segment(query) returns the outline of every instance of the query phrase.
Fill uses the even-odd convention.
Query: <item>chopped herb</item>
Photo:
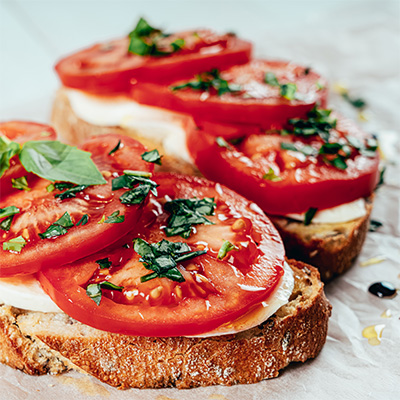
[[[19,190],[30,191],[31,189],[29,188],[27,180],[25,176],[18,178],[15,179],[11,177],[12,187]]]
[[[385,165],[381,170],[380,172],[379,179],[379,180],[375,189],[375,191],[385,183],[384,181],[384,177],[386,169]]]
[[[152,188],[150,185],[144,184],[142,184],[137,187],[124,193],[124,194],[120,196],[120,199],[121,203],[134,205],[135,204],[140,204],[145,200],[149,193]]]
[[[232,150],[232,148],[228,142],[222,137],[217,137],[215,140],[219,147],[228,148],[226,149]]]
[[[40,136],[43,137],[48,137],[52,135],[52,133],[50,132],[44,131],[40,133]]]
[[[310,73],[311,69],[312,68],[308,67],[304,69],[304,75],[308,75]]]
[[[316,88],[319,90],[323,90],[325,87],[322,83],[318,82],[316,84]]]
[[[49,226],[49,227],[45,232],[41,233],[39,233],[39,237],[42,239],[47,239],[63,235],[67,233],[68,233],[68,229],[74,226],[74,225],[68,212],[65,212],[61,218]]]
[[[347,169],[347,165],[345,160],[342,157],[338,156],[332,160],[329,160],[329,163],[335,167],[343,170]]]
[[[171,242],[164,239],[157,243],[151,244],[139,238],[134,240],[134,250],[142,257],[138,260],[142,262],[146,269],[152,270],[153,272],[140,278],[142,283],[157,277],[165,277],[174,281],[182,282],[185,280],[181,273],[177,267],[178,263],[188,260],[206,253],[205,250],[191,252],[191,249],[187,243],[177,242]]]
[[[165,228],[165,233],[169,236],[179,235],[184,238],[188,238],[192,232],[193,228],[193,225],[202,224],[210,225],[214,224],[203,215],[213,215],[216,204],[213,198],[205,198],[203,199],[175,199],[164,204],[164,209],[171,214],[167,221],[167,225]]]
[[[314,217],[318,209],[316,208],[311,208],[305,213],[304,224],[306,226],[311,224],[312,220]]]
[[[22,249],[26,244],[27,243],[23,236],[19,236],[17,237],[12,239],[7,242],[3,242],[3,250],[8,251],[14,251],[20,253]]]
[[[267,173],[263,175],[263,179],[272,181],[273,182],[283,181],[282,180],[282,178],[275,174],[274,170],[270,167],[268,172]]]
[[[197,75],[195,80],[189,81],[183,84],[171,87],[171,90],[174,91],[185,89],[191,89],[206,92],[216,91],[217,95],[220,96],[226,93],[236,93],[241,91],[243,89],[238,85],[234,84],[230,84],[225,80],[221,78],[220,73],[218,69],[212,69],[211,71],[200,73],[202,74]]]
[[[3,136],[0,135],[0,178],[4,173],[10,166],[10,159],[16,155],[20,152],[20,146],[18,143],[10,141],[7,137]]]
[[[222,260],[227,254],[227,253],[231,251],[231,250],[238,249],[235,245],[226,240],[224,242],[219,250],[217,257],[218,259]]]
[[[8,232],[10,230],[13,218],[15,217],[13,216],[14,215],[6,217],[3,221],[1,221],[0,225],[0,229]]]
[[[124,222],[125,218],[125,216],[123,215],[119,215],[120,213],[120,211],[118,210],[114,212],[109,216],[107,218],[104,222],[105,223],[120,223]]]
[[[60,191],[61,191],[65,189],[70,189],[74,187],[75,185],[75,184],[67,182],[57,182],[53,184],[55,188],[56,189]]]
[[[361,98],[354,98],[350,97],[347,91],[343,91],[341,94],[344,99],[354,107],[358,109],[362,109],[366,107],[367,105],[366,101]]]
[[[53,197],[58,198],[61,200],[64,200],[70,198],[76,197],[76,194],[82,191],[88,187],[87,185],[79,185],[77,186],[76,186],[66,190],[65,192],[58,194],[57,194]]]
[[[102,295],[102,289],[116,290],[121,291],[123,290],[123,287],[119,286],[107,281],[104,281],[99,283],[93,284],[89,284],[86,289],[86,294],[99,306],[101,301]]]
[[[2,218],[12,216],[16,214],[20,213],[20,209],[14,206],[9,206],[2,209],[0,207],[0,218]]]
[[[266,72],[265,75],[264,80],[268,85],[276,87],[280,87],[280,95],[285,98],[289,100],[294,100],[297,89],[297,85],[293,83],[290,83],[280,84],[275,74],[271,72]]]
[[[96,259],[95,263],[98,264],[100,269],[106,269],[111,267],[112,263],[109,259],[110,258],[105,258],[97,260]]]
[[[151,172],[143,171],[127,170],[123,170],[124,174],[130,176],[146,178],[150,178],[152,177],[152,173]]]
[[[55,190],[55,187],[53,183],[49,184],[46,188],[46,191],[49,192],[51,192]]]
[[[383,226],[383,223],[379,221],[371,219],[370,221],[369,230],[371,232],[376,232],[379,228]]]
[[[126,170],[125,169],[124,174],[112,180],[112,191],[124,188],[133,189],[120,196],[120,201],[124,204],[138,204],[142,203],[149,193],[151,191],[153,195],[157,196],[157,190],[158,184],[150,179],[151,174],[147,172]],[[133,187],[138,184],[140,185],[135,188]]]
[[[98,224],[101,224],[105,222],[106,217],[104,214],[102,217],[98,222]]]
[[[280,146],[281,148],[281,149],[293,151],[299,151],[297,147],[296,147],[294,143],[281,142]]]
[[[94,163],[91,159],[91,154],[87,152],[65,144],[58,141],[27,141],[23,146],[19,156],[20,161],[26,170],[51,181],[71,182],[78,185],[88,185],[105,184],[106,181]]]
[[[161,162],[162,155],[161,157],[157,149],[155,149],[150,151],[149,151],[142,154],[141,157],[144,161],[151,163],[155,163],[155,164],[159,165],[163,164]]]
[[[89,216],[88,214],[84,214],[81,219],[77,222],[76,226],[80,226],[81,225],[83,226],[87,224],[89,220]]]
[[[108,155],[112,155],[114,153],[118,150],[119,150],[119,149],[121,145],[121,140],[119,140],[117,144],[108,154]]]

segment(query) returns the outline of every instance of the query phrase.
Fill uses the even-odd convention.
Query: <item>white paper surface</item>
[[[388,163],[385,185],[378,191],[372,218],[385,224],[376,232],[368,234],[362,253],[350,271],[326,287],[326,293],[333,306],[326,345],[318,357],[304,364],[296,364],[284,370],[278,378],[251,385],[222,386],[185,390],[167,389],[118,391],[86,375],[70,373],[57,377],[49,376],[31,377],[0,364],[0,399],[105,399],[109,398],[166,400],[191,399],[227,400],[246,399],[398,399],[400,391],[400,295],[392,299],[381,299],[368,293],[368,285],[385,279],[400,288],[400,10],[400,1],[203,1],[151,1],[145,2],[101,1],[1,1],[0,5],[0,120],[20,119],[48,122],[52,97],[59,84],[52,68],[57,58],[93,42],[120,36],[129,31],[140,15],[146,16],[154,25],[177,31],[182,28],[205,27],[234,31],[255,43],[255,55],[259,57],[287,59],[317,68],[333,84],[339,81],[347,86],[351,95],[363,97],[368,103],[366,113],[370,120],[360,123],[365,130],[379,135]],[[381,343],[373,347],[361,334],[366,326],[384,324]],[[332,94],[331,101],[344,115],[357,119],[358,113],[337,94]],[[361,267],[362,263],[375,256],[384,256],[385,260],[377,264]],[[382,312],[391,309],[392,318],[381,318]]]

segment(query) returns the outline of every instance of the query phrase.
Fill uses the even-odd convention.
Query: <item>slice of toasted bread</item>
[[[223,384],[252,383],[277,376],[280,370],[292,362],[302,362],[317,356],[326,340],[328,321],[331,311],[331,307],[324,294],[318,271],[312,267],[300,262],[289,260],[296,281],[290,300],[262,325],[237,334],[204,338],[177,337],[173,338],[137,337],[114,334],[95,329],[76,321],[62,313],[44,313],[19,310],[6,306],[0,306],[0,361],[30,374],[61,373],[71,367],[85,371],[106,383],[121,388],[137,387],[141,388],[172,387],[185,388]]]
[[[363,217],[345,223],[311,224],[307,227],[301,222],[294,221],[285,217],[268,215],[271,220],[279,231],[283,239],[288,257],[304,261],[319,268],[322,280],[326,282],[349,269],[360,252],[365,239],[369,224],[369,219],[372,208],[373,196],[367,200],[367,214]],[[90,136],[109,132],[111,130],[115,130],[133,137],[141,141],[150,148],[156,147],[164,154],[163,165],[155,167],[161,171],[200,175],[198,169],[192,164],[165,153],[161,142],[150,141],[142,137],[139,132],[118,127],[105,127],[93,125],[81,119],[74,113],[64,89],[60,89],[57,93],[53,108],[52,121],[56,130],[63,140],[78,145]]]

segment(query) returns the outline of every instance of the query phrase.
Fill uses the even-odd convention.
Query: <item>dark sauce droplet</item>
[[[386,281],[381,281],[383,282],[376,282],[369,286],[368,291],[374,295],[381,298],[386,297],[391,297],[395,295],[397,290],[396,289],[391,283]]]

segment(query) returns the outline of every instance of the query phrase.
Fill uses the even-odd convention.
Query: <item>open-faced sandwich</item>
[[[271,219],[283,238],[288,255],[318,267],[323,280],[327,281],[344,272],[351,266],[360,251],[367,232],[373,199],[373,192],[379,179],[379,159],[376,140],[363,132],[354,124],[327,108],[327,82],[312,69],[286,62],[255,60],[236,55],[227,62],[222,49],[213,55],[208,54],[207,69],[200,63],[196,65],[197,71],[190,76],[182,70],[180,63],[192,61],[193,68],[198,59],[194,53],[184,53],[183,48],[167,54],[152,53],[159,42],[165,39],[159,30],[153,28],[141,19],[125,45],[124,52],[119,48],[119,61],[110,62],[106,50],[101,58],[97,53],[109,44],[95,45],[96,54],[90,48],[61,60],[56,68],[63,84],[55,100],[52,120],[63,139],[77,145],[93,135],[114,131],[137,138],[152,148],[156,147],[164,154],[162,170],[204,176],[224,184],[255,202]],[[170,72],[164,79],[154,72],[162,61],[174,66],[176,73]],[[125,66],[124,59],[141,60],[141,71],[127,68],[122,72],[116,65]],[[81,82],[65,79],[66,74],[70,76],[90,75],[90,88]],[[78,57],[80,61],[73,69],[59,67],[69,65]],[[114,81],[105,89],[105,78],[111,74]],[[183,41],[186,35],[176,34],[169,39],[174,40],[181,35]],[[124,83],[124,90],[118,85],[119,79]],[[138,43],[147,50],[138,50]],[[130,85],[125,85],[128,76]]]
[[[293,361],[304,361],[317,355],[325,342],[330,310],[317,269],[286,257],[282,241],[276,229],[257,205],[222,185],[202,178],[168,173],[153,173],[154,164],[163,162],[159,154],[126,135],[110,134],[93,137],[77,148],[58,142],[51,127],[32,123],[10,122],[0,124],[2,158],[0,212],[0,361],[30,374],[60,373],[72,368],[85,371],[107,383],[122,388],[175,386],[181,388],[219,384],[251,383],[279,375],[279,371]]]

